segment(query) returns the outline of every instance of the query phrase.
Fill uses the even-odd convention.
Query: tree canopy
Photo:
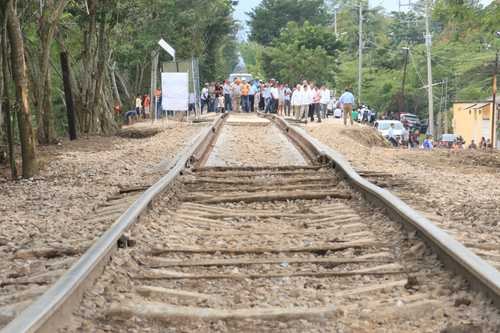
[[[264,68],[268,76],[276,77],[285,82],[296,83],[304,79],[309,79],[317,81],[319,83],[334,83],[335,71],[336,67],[335,58],[341,45],[332,33],[330,29],[323,26],[313,25],[306,20],[302,26],[295,22],[289,22],[287,26],[281,33],[264,52]]]
[[[76,109],[76,123],[78,132],[86,134],[111,134],[117,129],[120,118],[113,111],[117,104],[125,111],[132,106],[134,95],[148,93],[150,89],[151,62],[152,52],[158,49],[157,41],[163,37],[176,49],[177,60],[190,60],[192,56],[199,59],[201,80],[206,81],[227,77],[237,60],[236,25],[232,17],[233,7],[231,0],[138,0],[134,1],[118,0],[92,0],[80,1],[60,0],[26,1],[5,0],[1,2],[1,14],[0,39],[3,51],[0,55],[0,61],[3,65],[0,93],[3,102],[0,132],[0,138],[5,141],[3,133],[10,132],[8,136],[21,141],[23,152],[32,151],[32,160],[36,160],[36,143],[31,138],[31,132],[40,144],[49,144],[57,142],[59,136],[66,132],[67,121],[60,59],[64,53],[69,61],[70,81]],[[8,112],[9,106],[21,106],[24,118],[18,117],[19,130],[6,126],[13,124],[15,112]],[[171,61],[170,57],[162,52],[159,61]],[[36,173],[36,167],[32,171],[23,173],[28,177]],[[19,94],[14,102],[15,87]],[[23,154],[23,164],[29,165]],[[27,144],[33,147],[26,151]]]
[[[242,47],[245,61],[252,64],[251,70],[266,78],[274,77],[279,80],[294,83],[303,78],[330,83],[331,87],[339,92],[346,86],[356,87],[358,72],[358,36],[359,8],[350,1],[344,0],[328,1],[316,1],[318,8],[322,8],[323,14],[309,20],[310,13],[305,13],[302,19],[286,15],[277,24],[273,15],[279,12],[277,5],[286,1],[265,1],[252,13],[250,23],[251,31],[249,43],[244,43]],[[403,108],[427,119],[427,100],[422,87],[426,85],[426,63],[424,39],[425,28],[423,0],[419,0],[409,11],[388,13],[379,7],[368,7],[365,1],[363,11],[363,101],[381,113],[395,113]],[[432,61],[435,86],[433,103],[437,112],[445,112],[453,100],[464,99],[483,100],[491,96],[491,80],[494,69],[495,49],[500,47],[500,39],[495,36],[500,20],[500,3],[496,0],[484,8],[477,0],[436,0],[432,8],[431,26],[433,34]],[[338,42],[335,38],[330,15],[332,6],[337,5]],[[401,85],[405,76],[405,92]],[[404,68],[406,55],[406,69],[405,73]]]
[[[280,35],[282,29],[286,27],[289,22],[295,22],[302,25],[305,21],[315,24],[326,25],[330,20],[330,16],[327,11],[323,0],[263,0],[252,12],[248,13],[250,17],[249,23],[251,30],[250,39],[264,45],[269,45],[274,39]]]

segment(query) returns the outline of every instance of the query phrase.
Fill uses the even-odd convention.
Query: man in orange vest
[[[249,97],[251,86],[247,83],[245,79],[243,79],[242,82],[241,87],[242,105],[243,111],[248,113],[250,110],[250,101]]]

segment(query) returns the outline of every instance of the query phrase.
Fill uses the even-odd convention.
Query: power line
[[[415,60],[411,51],[410,49],[409,51],[410,58],[412,62],[412,64],[413,66],[417,75],[417,76],[424,87],[425,84],[420,73],[417,68],[415,61]]]

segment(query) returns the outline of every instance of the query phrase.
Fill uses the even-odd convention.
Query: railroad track
[[[355,175],[342,158],[278,118],[275,123],[299,149],[304,159],[302,163],[295,155],[292,165],[260,162],[253,166],[224,166],[238,160],[234,150],[224,153],[224,147],[242,143],[243,135],[236,143],[224,138],[223,119],[218,119],[181,156],[168,174],[144,193],[62,279],[7,326],[3,332],[108,331],[202,331],[253,332],[258,331],[309,332],[336,331],[369,332],[437,332],[494,332],[500,323],[500,314],[490,301],[498,302],[500,281],[498,272],[457,243],[388,193]],[[231,126],[246,127],[244,120],[233,121]],[[119,205],[127,206],[131,199],[117,198]],[[260,122],[251,118],[252,129]],[[442,265],[435,254],[439,255],[448,268]],[[276,126],[265,121],[260,126]],[[250,129],[257,137],[260,130]],[[140,223],[133,224],[140,215]]]
[[[444,230],[480,257],[498,270],[500,270],[500,235],[500,231],[494,229],[494,227],[483,226],[478,220],[480,215],[484,214],[484,209],[469,207],[462,207],[462,211],[456,211],[451,214],[435,213],[439,210],[433,207],[432,201],[423,199],[421,196],[415,195],[415,193],[425,194],[428,190],[425,186],[416,184],[413,182],[407,182],[388,173],[364,170],[359,172],[373,183],[389,190],[408,203],[426,217],[437,226]],[[492,205],[490,208],[493,216],[498,209],[496,206]]]

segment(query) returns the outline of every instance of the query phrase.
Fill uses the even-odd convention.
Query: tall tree
[[[37,101],[38,129],[37,133],[39,142],[44,143],[53,143],[56,139],[56,133],[54,121],[54,112],[52,109],[52,77],[50,69],[50,52],[58,24],[68,0],[45,0],[42,4],[40,16],[38,23],[39,48],[38,53],[39,79],[33,82],[36,90],[35,96],[37,97]]]
[[[18,116],[18,123],[21,142],[22,160],[22,169],[24,178],[29,178],[35,175],[38,171],[38,166],[36,154],[36,144],[32,124],[32,120],[29,101],[29,96],[27,72],[24,43],[19,18],[14,5],[13,0],[8,0],[6,5],[7,25],[7,29],[9,37],[11,49],[11,60],[12,72],[16,89]]]
[[[8,67],[8,50],[7,29],[6,27],[7,19],[4,14],[2,17],[2,25],[0,31],[2,32],[0,38],[0,52],[1,74],[2,78],[0,81],[0,95],[1,103],[0,108],[3,115],[3,121],[5,125],[5,136],[8,149],[8,156],[12,179],[17,179],[17,172],[14,147],[14,135],[12,126],[10,98],[9,87],[10,75]],[[4,13],[5,13],[5,8],[1,7]]]
[[[273,41],[272,46],[267,48],[264,55],[264,68],[269,77],[275,77],[282,81],[293,83],[299,82],[304,79],[312,80],[322,84],[326,83],[333,84],[335,81],[335,75],[336,63],[335,58],[342,45],[337,40],[332,30],[328,27],[313,25],[307,21],[301,26],[294,22],[290,22],[280,35],[280,36]]]
[[[251,30],[250,39],[265,45],[269,45],[273,39],[280,35],[281,30],[285,28],[289,22],[295,22],[300,25],[307,21],[314,25],[326,25],[330,20],[330,15],[326,9],[324,0],[263,0],[261,4],[249,13],[250,18],[249,23]]]

